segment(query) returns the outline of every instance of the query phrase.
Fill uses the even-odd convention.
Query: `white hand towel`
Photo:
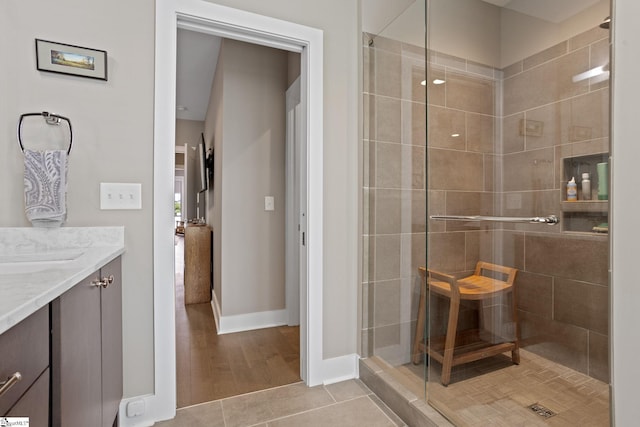
[[[66,196],[67,152],[62,150],[40,151],[24,150],[24,164],[25,207],[26,215],[33,225],[37,227],[59,227],[66,219]]]

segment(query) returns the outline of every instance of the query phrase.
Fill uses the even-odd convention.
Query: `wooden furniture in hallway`
[[[185,228],[184,247],[184,304],[204,303],[211,301],[211,263],[212,259],[211,246],[211,228],[205,225],[200,225],[190,224]]]
[[[478,261],[473,275],[457,280],[453,276],[421,267],[419,269],[422,281],[417,323],[413,347],[413,362],[418,365],[424,352],[442,364],[441,383],[446,386],[450,381],[452,367],[511,351],[513,364],[519,364],[519,329],[515,293],[513,284],[518,269]],[[513,339],[507,342],[493,335],[488,339],[482,339],[482,334],[489,334],[486,330],[457,331],[460,304],[463,300],[479,302],[480,327],[483,323],[483,301],[511,293],[512,322],[515,326]],[[446,335],[440,338],[431,338],[431,343],[425,340],[426,303],[428,291],[449,299],[450,303]]]

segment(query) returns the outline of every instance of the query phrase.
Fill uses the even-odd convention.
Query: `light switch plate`
[[[120,210],[141,209],[141,184],[137,183],[100,183],[100,210]]]

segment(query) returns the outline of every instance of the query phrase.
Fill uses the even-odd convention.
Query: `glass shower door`
[[[609,12],[609,1],[552,2],[543,7],[535,2],[476,0],[429,0],[427,12],[427,217],[427,260],[424,271],[427,284],[426,332],[420,351],[429,356],[427,401],[456,425],[609,425],[609,239],[608,235],[609,81],[609,30],[600,25]]]
[[[415,355],[415,341],[419,312],[423,313],[422,324],[426,325],[424,308],[419,310],[421,281],[419,268],[426,266],[426,137],[425,0],[395,0],[391,2],[363,2],[363,107],[364,123],[362,147],[363,151],[363,280],[361,286],[362,310],[361,355],[376,364],[376,370],[381,370],[402,383],[421,399],[425,399],[425,358]]]

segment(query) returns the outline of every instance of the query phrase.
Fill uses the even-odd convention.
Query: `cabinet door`
[[[102,413],[101,344],[100,330],[101,326],[100,299],[101,289],[91,282],[99,277],[93,274],[52,302],[52,426],[57,427],[79,427],[100,426]]]
[[[123,377],[122,372],[123,366],[122,343],[122,293],[121,260],[119,257],[101,269],[101,278],[107,278],[113,275],[113,282],[101,290],[102,336],[102,390],[103,404],[102,427],[112,427],[114,420],[118,414],[119,406],[123,393]]]

